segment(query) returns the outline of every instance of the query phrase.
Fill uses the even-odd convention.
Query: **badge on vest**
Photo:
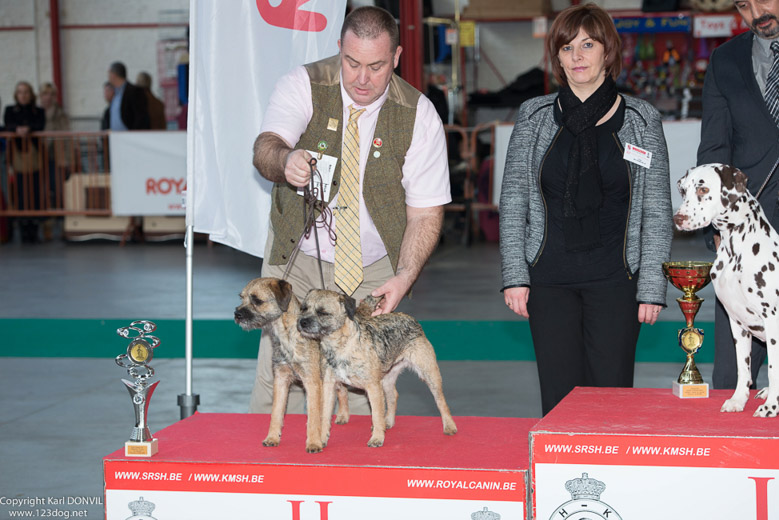
[[[315,188],[318,192],[324,194],[319,198],[327,201],[329,200],[329,193],[336,165],[338,160],[336,157],[322,154],[319,152],[307,151],[313,157],[318,157],[316,167],[321,178],[315,177]],[[297,189],[297,194],[302,196],[304,192],[302,187]]]
[[[651,164],[652,152],[643,149],[627,142],[623,156],[623,159],[643,167],[645,168],[649,168]]]
[[[336,131],[338,128],[338,120],[333,118],[328,118],[327,130]]]

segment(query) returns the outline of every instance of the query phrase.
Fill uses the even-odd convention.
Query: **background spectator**
[[[148,107],[144,90],[128,82],[126,78],[126,66],[120,62],[113,62],[110,67],[108,73],[108,80],[114,88],[114,95],[111,101],[109,115],[109,129],[114,130],[150,130]]]
[[[100,130],[110,130],[110,110],[111,102],[114,96],[115,92],[113,85],[110,82],[106,81],[103,86],[104,98],[107,104],[102,117],[101,122]]]
[[[165,116],[165,105],[161,100],[154,96],[151,90],[152,80],[151,76],[146,72],[139,72],[136,78],[136,86],[144,90],[146,97],[150,122],[150,128],[153,130],[165,130],[167,127]]]
[[[39,169],[38,158],[38,139],[29,137],[32,132],[42,131],[45,126],[45,114],[43,110],[36,106],[36,98],[31,84],[25,81],[19,81],[16,86],[14,96],[15,104],[7,107],[4,114],[4,123],[7,131],[15,133],[18,137],[11,140],[9,148],[10,160],[13,171],[13,179],[16,189],[16,200],[12,202],[11,207],[15,209],[32,210],[41,208],[41,198],[39,177],[36,173]],[[38,240],[38,223],[36,218],[19,218],[19,226],[23,242],[34,242]]]
[[[40,107],[45,111],[45,131],[66,131],[70,129],[70,123],[68,118],[63,109],[59,105],[57,101],[58,91],[56,86],[49,82],[41,84],[39,96]]]
[[[72,138],[68,136],[60,137],[45,137],[46,154],[44,158],[48,165],[48,199],[50,208],[59,208],[64,206],[63,196],[65,180],[69,177],[69,166],[71,158],[75,156]],[[49,82],[41,84],[39,95],[39,102],[46,115],[45,131],[70,131],[70,122],[68,117],[57,101],[58,95],[57,87]],[[43,235],[45,242],[53,237],[54,218],[49,218],[43,221]]]

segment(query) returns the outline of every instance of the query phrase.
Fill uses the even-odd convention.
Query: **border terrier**
[[[371,447],[383,446],[386,428],[394,426],[398,395],[394,385],[398,376],[407,367],[411,367],[429,387],[442,418],[444,434],[455,435],[457,429],[443,394],[441,377],[434,350],[419,323],[411,316],[398,312],[373,316],[359,311],[353,298],[336,292],[324,290],[311,290],[301,304],[297,327],[305,337],[319,339],[323,356],[339,381],[366,391],[372,411],[372,434],[367,445]],[[333,389],[325,387],[323,400],[326,406],[333,406],[335,397]]]
[[[326,444],[327,435],[323,435],[323,425],[328,433],[331,421],[330,413],[323,413],[322,400],[323,384],[330,385],[335,394],[336,379],[322,357],[318,341],[300,334],[297,327],[297,322],[300,312],[300,304],[288,282],[274,278],[256,278],[248,283],[240,294],[243,303],[235,308],[234,321],[245,330],[263,329],[263,334],[269,334],[272,342],[273,394],[270,427],[263,446],[279,446],[290,385],[297,381],[301,382],[305,390],[307,418],[306,451],[310,453],[320,452]],[[341,384],[337,389],[339,406],[336,424],[345,424],[349,418],[347,391]],[[327,410],[333,410],[334,401]]]

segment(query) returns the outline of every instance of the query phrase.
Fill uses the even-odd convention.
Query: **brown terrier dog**
[[[394,426],[398,395],[394,385],[398,376],[406,367],[411,367],[429,387],[442,418],[444,433],[451,436],[458,431],[442,392],[442,381],[434,350],[417,321],[404,313],[392,313],[375,316],[358,311],[355,300],[348,296],[327,290],[310,290],[301,305],[298,327],[304,336],[319,340],[323,356],[339,381],[366,391],[372,411],[372,435],[368,443],[371,448],[384,445],[385,429]],[[324,387],[324,407],[333,406],[335,398],[333,389]]]
[[[297,322],[300,312],[300,304],[288,282],[274,278],[258,278],[249,282],[240,294],[243,303],[234,310],[235,322],[245,330],[263,329],[263,334],[269,334],[272,342],[272,357],[274,381],[270,428],[266,438],[263,442],[263,446],[279,446],[290,385],[296,381],[302,382],[306,394],[307,422],[306,451],[310,453],[320,452],[326,444],[330,426],[330,413],[323,413],[322,400],[323,380],[335,391],[336,381],[329,368],[322,358],[318,341],[300,334],[297,328]],[[349,418],[347,393],[343,385],[338,385],[338,412],[336,423],[345,424]],[[331,401],[328,410],[332,411],[335,402]],[[326,427],[324,436],[322,426]]]

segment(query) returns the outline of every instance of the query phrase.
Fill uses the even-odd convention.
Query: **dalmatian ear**
[[[729,190],[734,190],[739,193],[742,193],[746,191],[747,179],[746,175],[739,169],[728,165],[723,165],[720,167],[715,169],[720,176],[723,187]]]
[[[719,174],[721,181],[721,193],[723,206],[733,208],[737,201],[746,190],[747,176],[737,168],[727,165],[720,165],[719,167],[715,167],[715,171]]]

